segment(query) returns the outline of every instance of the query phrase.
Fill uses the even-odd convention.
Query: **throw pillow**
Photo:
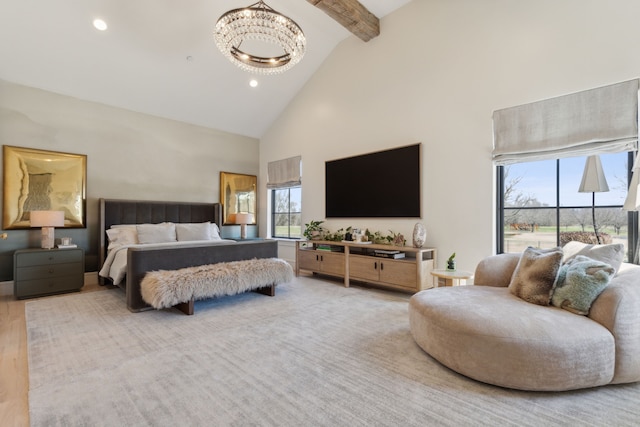
[[[114,249],[123,245],[138,244],[137,231],[134,225],[130,227],[125,227],[111,228],[106,231],[109,241],[108,250]]]
[[[575,241],[570,241],[563,248],[565,262],[579,255],[585,256],[590,258],[610,265],[617,272],[619,269],[624,257],[624,244],[615,244],[597,245],[584,243]]]
[[[609,264],[580,255],[577,255],[561,266],[556,287],[552,297],[552,305],[559,307],[580,315],[588,315],[591,305],[600,294],[606,287],[615,273],[614,268]]]
[[[140,224],[136,226],[139,243],[143,244],[154,243],[175,242],[176,238],[175,223],[161,223],[159,224]]]
[[[176,229],[176,236],[178,241],[192,241],[211,240],[210,224],[208,221],[203,223],[179,223],[175,225]]]
[[[562,249],[558,247],[551,249],[543,249],[528,247],[522,254],[513,274],[508,288],[512,294],[528,302],[544,306],[549,305],[558,274],[562,261],[563,253]]]
[[[210,226],[210,240],[222,240],[220,234],[218,225],[215,223],[211,223]]]

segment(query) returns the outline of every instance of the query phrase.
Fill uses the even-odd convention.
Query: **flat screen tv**
[[[417,218],[421,217],[421,143],[397,148],[325,162],[325,205],[327,218],[396,218],[400,217]]]

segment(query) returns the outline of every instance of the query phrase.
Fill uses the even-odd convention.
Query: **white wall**
[[[447,257],[455,250],[460,269],[473,269],[481,258],[494,253],[495,183],[491,154],[492,146],[492,114],[494,110],[622,81],[640,76],[637,23],[640,7],[638,0],[415,0],[381,20],[381,35],[367,44],[352,36],[339,46],[260,141],[260,180],[265,183],[267,162],[297,155],[303,158],[303,222],[324,219],[324,161],[419,142],[423,143],[423,177],[422,220],[428,230],[427,245],[439,248],[438,266],[442,268]],[[350,225],[388,232],[400,232],[410,239],[415,220],[331,220],[326,223],[332,230]],[[260,197],[260,211],[266,210],[266,197]],[[265,230],[266,218],[262,215],[260,227]]]
[[[98,198],[108,198],[202,202],[219,202],[219,172],[224,171],[257,175],[259,168],[259,148],[257,139],[237,135],[94,103],[14,84],[0,80],[0,144],[87,155],[87,229],[66,230],[65,234],[82,244],[86,252],[89,271],[96,271],[96,259],[98,244]],[[0,262],[0,279],[10,278],[11,255],[14,249],[39,246],[38,230],[8,230],[9,240],[1,241]]]

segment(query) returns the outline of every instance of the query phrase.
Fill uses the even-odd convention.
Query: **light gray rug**
[[[409,332],[407,308],[408,296],[363,288],[347,288],[313,278],[296,278],[292,283],[279,286],[275,298],[252,293],[196,303],[195,316],[186,316],[172,310],[131,313],[125,308],[124,293],[117,289],[30,301],[26,303],[30,380],[29,405],[32,426],[452,426],[547,426],[552,425],[619,426],[637,425],[640,415],[640,384],[616,386],[562,393],[535,393],[507,390],[469,380],[447,369],[426,355],[414,342]]]

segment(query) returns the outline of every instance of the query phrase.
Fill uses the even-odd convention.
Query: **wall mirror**
[[[64,227],[75,228],[86,228],[86,170],[87,156],[3,145],[3,229],[15,229],[30,228],[30,211],[39,210],[55,210],[64,212]]]
[[[225,172],[220,172],[220,201],[223,211],[223,225],[237,224],[235,218],[237,213],[248,213],[252,214],[252,220],[251,224],[256,224],[257,219],[256,210],[256,200],[257,178],[255,175],[248,175]]]

